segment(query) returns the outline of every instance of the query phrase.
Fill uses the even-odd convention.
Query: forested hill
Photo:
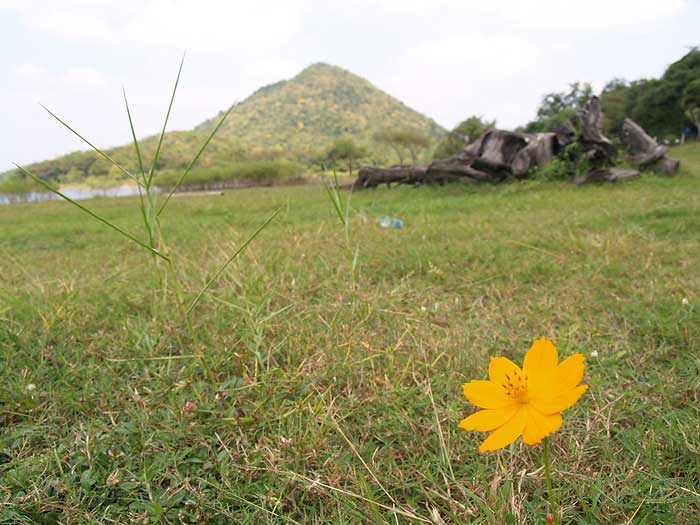
[[[198,162],[195,177],[202,183],[210,172],[217,176],[236,167],[258,170],[257,162],[282,162],[284,167],[293,164],[297,167],[309,164],[324,152],[335,139],[342,136],[351,138],[368,151],[368,160],[385,163],[396,162],[391,151],[376,144],[372,137],[378,130],[388,128],[408,130],[430,137],[434,145],[445,131],[431,119],[421,114],[354,74],[333,65],[318,63],[308,67],[292,79],[278,82],[261,88],[233,108],[227,120]],[[122,173],[91,151],[81,151],[28,166],[38,176],[54,182],[108,181],[122,179]],[[157,164],[165,180],[176,170],[184,169],[220,117],[221,113],[189,131],[168,132]],[[136,164],[132,145],[109,149],[107,153],[118,161],[135,170]],[[158,137],[149,137],[141,141],[142,152],[147,162],[155,147]]]
[[[220,138],[237,142],[253,155],[264,153],[284,156],[310,158],[336,138],[340,136],[350,136],[360,143],[371,146],[373,133],[387,127],[417,131],[435,139],[440,137],[444,132],[434,121],[415,111],[356,75],[338,67],[316,62],[291,80],[280,82],[261,88],[235,108],[218,134]],[[195,129],[209,132],[220,120],[215,117],[203,123]]]

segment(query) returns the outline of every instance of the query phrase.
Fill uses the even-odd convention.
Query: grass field
[[[149,255],[64,202],[0,206],[0,523],[495,523],[542,523],[547,512],[540,447],[527,447],[519,440],[507,450],[485,455],[476,450],[484,434],[459,430],[458,422],[473,410],[462,394],[462,382],[486,376],[489,356],[504,355],[520,361],[533,339],[545,335],[555,341],[561,355],[586,354],[589,391],[564,417],[564,427],[552,438],[555,484],[565,523],[698,524],[700,511],[700,145],[676,149],[685,171],[674,179],[649,176],[622,184],[581,187],[552,182],[380,189],[353,194],[349,242],[321,186],[237,190],[222,196],[175,198],[164,218],[166,236],[192,296],[236,247],[279,205],[283,211],[216,283],[194,314],[195,344],[169,294],[160,293]],[[86,203],[128,230],[137,232],[141,221],[134,199],[96,199]],[[405,220],[403,230],[380,230],[376,221],[387,213]],[[198,352],[216,377],[209,381]]]

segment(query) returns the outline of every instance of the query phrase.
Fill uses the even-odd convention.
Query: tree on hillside
[[[543,99],[537,114],[538,120],[543,120],[548,119],[568,109],[578,109],[584,106],[593,93],[591,85],[587,83],[573,82],[570,86],[569,92],[549,93]]]
[[[692,48],[687,54],[667,68],[661,79],[641,80],[631,84],[626,105],[627,115],[641,125],[652,136],[668,137],[677,136],[686,118],[682,102],[685,90],[692,82],[700,77],[700,50]]]
[[[653,79],[644,83],[638,97],[633,106],[629,110],[629,117],[642,125],[653,136],[669,137],[677,135],[684,120],[683,112],[680,103],[683,87],[659,80]]]
[[[395,138],[394,131],[386,129],[376,132],[373,137],[376,142],[383,145],[387,146],[394,151],[397,156],[399,161],[399,165],[403,165],[403,158],[404,152],[402,147],[399,142]]]
[[[334,165],[340,161],[346,163],[349,175],[352,175],[355,162],[363,157],[367,156],[368,153],[366,148],[355,143],[355,141],[351,138],[337,138],[326,152],[326,158],[332,167]]]
[[[425,150],[430,147],[431,141],[429,137],[417,131],[405,130],[400,135],[402,139],[404,146],[408,150],[412,160],[412,165],[416,165],[418,153],[423,150]]]
[[[570,88],[568,92],[556,92],[550,93],[544,96],[537,112],[537,118],[526,125],[525,131],[531,133],[553,131],[556,126],[572,118],[578,111],[582,109],[588,100],[593,94],[592,86],[588,83],[575,82],[569,85]]]
[[[396,153],[399,160],[399,164],[403,166],[404,151],[408,152],[411,158],[413,166],[417,161],[417,157],[419,152],[426,149],[430,146],[431,142],[429,137],[420,132],[412,130],[390,129],[385,129],[374,134],[374,139],[379,143],[388,146]]]
[[[603,112],[603,131],[605,135],[612,137],[618,137],[622,130],[622,126],[624,121],[627,116],[626,107],[628,95],[630,88],[629,84],[623,79],[615,78],[607,83],[601,92],[600,99]]]
[[[478,116],[471,116],[455,127],[452,131],[448,132],[438,144],[434,153],[433,158],[438,159],[446,159],[457,154],[464,148],[466,144],[472,142],[487,130],[496,127],[496,121],[487,121]]]
[[[700,77],[687,85],[683,93],[683,97],[681,101],[681,106],[689,120],[691,121],[696,128],[697,132],[697,139],[700,140]]]

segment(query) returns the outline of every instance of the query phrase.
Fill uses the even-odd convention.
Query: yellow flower
[[[578,352],[559,363],[557,351],[552,342],[543,337],[534,342],[525,356],[522,369],[506,357],[491,358],[489,369],[489,381],[473,380],[463,385],[464,394],[471,403],[482,409],[461,421],[459,426],[465,430],[492,431],[480,447],[481,452],[493,451],[505,447],[522,435],[525,443],[531,446],[540,443],[542,439],[559,429],[562,423],[561,412],[574,405],[587,389],[589,385],[579,385],[584,373],[584,356]]]

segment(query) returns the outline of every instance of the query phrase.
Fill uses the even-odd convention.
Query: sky
[[[660,76],[667,66],[700,42],[700,0],[588,0],[579,3],[560,0],[343,0],[257,0],[253,1],[223,0],[0,0],[0,118],[0,172],[12,167],[13,161],[23,165],[86,147],[41,108],[44,104],[101,148],[129,143],[130,135],[121,89],[125,87],[139,137],[159,132],[181,56],[186,52],[184,69],[168,129],[189,129],[264,85],[292,77],[313,62],[328,62],[353,72],[449,129],[472,114],[496,120],[500,128],[512,128],[533,119],[543,94],[564,90],[573,81],[588,81],[598,90],[613,77],[632,79]]]

